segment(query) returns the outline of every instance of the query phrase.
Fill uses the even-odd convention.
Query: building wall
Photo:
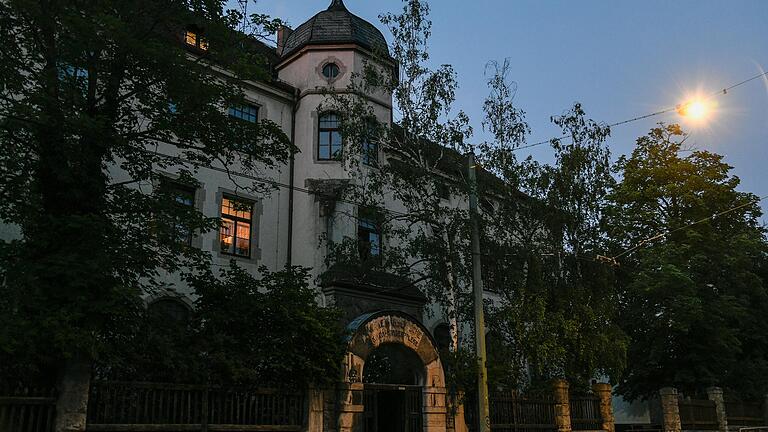
[[[320,216],[320,205],[315,196],[302,190],[308,187],[308,179],[350,179],[339,161],[317,161],[318,116],[326,97],[319,92],[327,87],[343,92],[349,84],[353,74],[362,72],[368,58],[364,51],[352,45],[305,48],[279,68],[279,79],[298,90],[298,96],[280,88],[260,83],[248,83],[245,90],[248,101],[259,107],[259,119],[268,119],[278,124],[287,135],[291,138],[294,109],[296,115],[294,142],[300,152],[295,156],[293,220],[293,235],[289,239],[289,190],[287,186],[291,183],[289,164],[263,172],[266,178],[282,185],[274,188],[268,196],[257,196],[243,189],[241,185],[249,184],[252,180],[239,176],[240,170],[238,166],[199,168],[194,177],[201,183],[195,198],[195,205],[207,216],[220,216],[221,196],[225,194],[240,196],[254,201],[252,256],[247,259],[222,254],[219,250],[218,231],[199,234],[192,244],[212,254],[214,266],[226,266],[233,258],[243,267],[255,274],[262,265],[271,270],[281,269],[288,261],[288,244],[291,240],[292,258],[290,263],[312,268],[312,276],[317,278],[325,269],[326,245],[319,240],[322,234],[329,233],[332,240],[339,241],[346,236],[356,238],[357,223],[353,216],[358,211],[352,203],[338,203],[334,214],[330,219]],[[379,93],[368,95],[376,116],[380,122],[389,124],[392,118],[392,99],[390,94]],[[175,274],[165,274],[168,292],[192,299],[193,294]],[[445,321],[440,310],[433,305],[428,307],[428,313],[418,317],[431,331],[438,324]],[[328,62],[339,64],[341,75],[331,82],[322,76],[322,66]],[[0,239],[7,240],[21,237],[17,226],[0,225]],[[129,180],[116,164],[108,170],[113,182]],[[361,311],[379,306],[378,300],[370,300],[354,308]],[[170,144],[159,144],[159,152],[171,155],[178,151]],[[178,174],[179,166],[157,171],[172,178]],[[388,208],[398,211],[406,210],[399,203],[390,202]],[[419,309],[408,303],[402,307],[415,315]],[[132,186],[150,192],[152,184],[137,184]],[[451,205],[466,206],[466,200],[452,200]],[[344,302],[354,302],[354,297],[347,297]],[[232,178],[226,173],[227,169],[233,174]],[[324,302],[323,296],[319,295],[319,301]]]

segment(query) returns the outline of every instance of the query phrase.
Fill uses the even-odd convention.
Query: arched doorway
[[[403,345],[395,344],[383,344],[370,353],[366,361],[363,376],[363,383],[370,384],[403,385],[409,385],[418,386],[424,384],[424,366],[416,353]]]
[[[422,430],[422,414],[423,404],[422,397],[424,378],[424,368],[420,358],[414,351],[400,344],[387,343],[379,346],[370,353],[366,361],[363,373],[365,431],[370,432],[413,432]]]
[[[446,411],[443,367],[433,338],[418,320],[400,311],[380,311],[360,316],[349,324],[348,348],[345,366],[345,377],[350,387],[350,392],[361,392],[362,398],[349,397],[350,401],[358,400],[362,406],[355,406],[353,401],[341,411],[340,425],[350,425],[350,430],[370,432],[388,432],[445,431]]]

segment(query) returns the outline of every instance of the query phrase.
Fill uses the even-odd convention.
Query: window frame
[[[341,160],[344,144],[344,140],[341,131],[341,117],[337,112],[331,111],[319,113],[318,118],[317,146],[316,157],[318,161],[337,161]],[[336,116],[336,127],[334,128],[322,126],[323,120],[326,116]],[[324,133],[328,135],[328,151],[329,157],[327,158],[321,156],[321,148],[326,147],[326,146],[322,144],[322,137]],[[339,142],[338,154],[334,156],[333,149],[333,134],[334,132],[338,134],[339,138]]]
[[[189,305],[178,297],[169,295],[163,295],[148,302],[146,306],[147,312],[159,318],[163,318],[167,320],[171,320],[176,323],[181,324],[187,324],[191,320],[193,312]],[[164,305],[173,305],[178,307],[174,311]],[[174,312],[181,312],[181,316],[176,316]]]
[[[246,199],[228,194],[223,194],[219,203],[219,212],[222,223],[219,229],[218,243],[219,245],[218,249],[221,254],[246,259],[251,259],[253,255],[254,218],[255,208],[255,204],[252,200]],[[240,237],[237,237],[238,222],[245,224],[247,223],[249,227],[248,246],[248,251],[247,255],[237,253],[237,241]],[[235,215],[224,213],[224,199],[234,203],[238,202],[249,206],[249,211],[250,217],[246,218]],[[233,229],[232,242],[231,250],[223,250],[222,246],[222,232],[224,228],[224,220],[231,221]]]
[[[261,106],[252,103],[247,102],[237,105],[229,106],[227,113],[229,118],[250,123],[255,124],[259,122],[259,117]],[[245,109],[253,109],[255,113],[245,113]],[[250,117],[253,117],[253,121],[250,120]],[[237,114],[239,111],[240,115]],[[249,118],[244,118],[247,116]]]
[[[383,235],[379,218],[368,212],[366,212],[357,216],[357,234],[358,252],[359,258],[363,261],[368,261],[381,259],[383,252]],[[373,253],[374,242],[371,241],[370,237],[371,233],[377,235],[376,250],[376,254]],[[367,239],[364,240],[361,235],[365,231]],[[365,255],[363,252],[363,246],[365,246]]]
[[[203,32],[193,27],[184,29],[183,35],[182,39],[185,46],[189,47],[202,52],[207,52],[209,49],[208,40],[203,36]],[[189,42],[192,40],[194,43]]]
[[[163,176],[160,179],[159,187],[166,193],[173,196],[174,200],[173,206],[184,206],[193,209],[197,209],[197,195],[198,187],[184,183],[169,177]],[[196,236],[194,231],[191,227],[187,227],[187,232],[185,236],[179,236],[178,242],[192,248],[193,241]],[[182,194],[187,194],[191,201],[189,204],[184,203],[177,200]],[[178,229],[179,224],[175,224]]]
[[[375,119],[371,119],[367,121],[366,127],[366,131],[363,137],[362,148],[362,158],[361,162],[366,166],[375,168],[378,167],[380,162],[379,158],[380,152],[379,145],[376,138],[377,138],[375,123]]]
[[[321,75],[328,80],[334,80],[338,78],[341,74],[341,67],[335,62],[331,61],[324,64],[321,69]],[[331,68],[331,72],[335,71],[335,75],[332,74],[326,75],[326,68]]]

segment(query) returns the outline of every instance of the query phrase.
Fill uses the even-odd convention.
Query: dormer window
[[[322,67],[322,75],[326,78],[330,80],[337,78],[340,72],[339,66],[335,63],[328,63]]]
[[[208,43],[206,39],[201,35],[201,32],[191,29],[186,29],[184,36],[184,41],[186,45],[196,48],[203,51],[208,51]]]

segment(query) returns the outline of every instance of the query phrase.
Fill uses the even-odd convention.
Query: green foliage
[[[463,295],[469,285],[467,256],[462,249],[468,238],[468,211],[448,204],[443,189],[449,195],[464,194],[467,189],[462,175],[466,170],[466,160],[462,155],[469,148],[465,140],[471,133],[467,116],[462,112],[454,112],[455,92],[458,86],[455,72],[449,64],[431,68],[427,48],[432,26],[427,2],[415,0],[404,1],[402,13],[381,15],[382,22],[393,34],[391,57],[382,54],[367,61],[362,72],[353,75],[347,92],[328,91],[327,108],[341,113],[343,118],[342,130],[345,140],[342,161],[352,179],[344,191],[344,198],[363,207],[385,209],[386,203],[394,201],[403,206],[396,212],[381,210],[380,229],[386,241],[383,257],[377,261],[360,263],[361,267],[380,272],[388,272],[410,280],[430,301],[440,305],[442,314],[452,327],[452,336],[457,334],[459,313],[468,306]],[[389,118],[378,118],[366,94],[391,94],[398,114],[395,125],[389,124]],[[365,140],[373,140],[386,158],[376,169],[369,169],[361,164],[361,144]],[[360,260],[354,245],[342,243],[331,247],[331,263],[348,263]],[[358,215],[337,209],[340,216],[355,221]],[[451,342],[456,349],[454,336]]]
[[[261,276],[257,278],[233,264],[216,278],[211,272],[191,281],[199,296],[189,321],[177,320],[148,311],[144,324],[134,335],[128,346],[139,346],[121,353],[101,368],[101,373],[109,378],[205,383],[224,383],[287,388],[304,388],[308,385],[326,385],[338,380],[344,350],[343,335],[338,312],[334,309],[321,307],[317,304],[314,292],[308,285],[308,272],[304,269],[295,267],[269,273],[265,268],[260,269]]]
[[[682,146],[686,136],[678,125],[661,125],[639,139],[631,156],[619,158],[615,169],[622,179],[611,195],[609,231],[617,241],[616,250],[621,251],[640,245],[646,238],[655,238],[622,257],[619,278],[621,289],[622,326],[631,339],[627,372],[618,389],[629,398],[648,397],[663,386],[674,386],[685,392],[694,393],[716,384],[747,396],[762,396],[767,388],[768,325],[764,319],[768,311],[768,293],[764,284],[767,245],[764,228],[757,223],[761,213],[756,195],[737,191],[739,181],[720,155],[701,150],[689,151]],[[725,211],[720,217],[708,218]]]
[[[455,398],[462,393],[475,392],[477,385],[478,358],[472,350],[463,347],[453,351],[443,351],[441,354],[441,360],[446,376],[446,381],[449,394]]]
[[[102,360],[134,333],[142,318],[141,296],[158,291],[169,273],[198,273],[209,266],[208,255],[177,240],[180,226],[199,233],[218,228],[218,221],[175,204],[175,197],[159,188],[164,172],[175,172],[183,183],[194,185],[193,177],[198,168],[214,164],[236,168],[258,179],[265,168],[287,161],[292,146],[278,125],[266,120],[255,124],[230,120],[226,107],[244,103],[243,79],[270,80],[258,32],[276,24],[260,14],[252,17],[253,35],[233,31],[242,17],[224,9],[226,2],[215,0],[187,1],[112,1],[90,2],[11,0],[0,4],[0,36],[4,43],[0,58],[0,222],[19,227],[18,239],[0,243],[0,308],[0,364],[39,358],[37,369],[48,370],[73,355]],[[208,49],[192,52],[183,46],[183,30],[193,28],[206,40]],[[257,181],[240,187],[254,194],[268,191]],[[236,75],[223,74],[219,66]]]
[[[489,311],[489,328],[493,331],[496,348],[509,357],[499,366],[489,357],[489,368],[497,374],[500,385],[518,389],[548,382],[552,378],[568,378],[575,386],[599,375],[617,376],[624,367],[626,337],[616,323],[618,298],[612,269],[592,258],[601,252],[604,244],[602,225],[606,193],[613,183],[605,141],[609,134],[609,129],[589,119],[579,104],[552,121],[563,129],[566,140],[553,140],[555,165],[543,165],[530,159],[518,162],[513,151],[524,142],[524,127],[513,124],[524,121],[522,114],[509,115],[510,84],[497,75],[507,73],[503,67],[488,82],[493,91],[486,112],[491,118],[487,122],[499,143],[487,147],[492,150],[484,154],[483,165],[503,181],[503,187],[489,187],[488,193],[498,197],[498,204],[493,211],[484,213],[484,224],[488,232],[484,243],[487,255],[485,267],[491,277],[485,283],[501,295],[501,303]]]
[[[616,296],[611,268],[581,259],[602,250],[604,237],[600,227],[605,194],[612,184],[606,140],[610,130],[588,118],[579,104],[553,120],[570,139],[551,142],[556,157],[554,166],[541,165],[530,159],[519,162],[515,153],[530,132],[524,112],[514,105],[515,85],[507,79],[511,62],[488,63],[490,94],[483,106],[486,117],[481,124],[494,139],[474,145],[469,142],[472,132],[466,114],[452,110],[458,85],[452,67],[429,68],[427,47],[432,28],[425,2],[405,0],[402,14],[382,16],[393,35],[392,55],[400,67],[398,80],[388,75],[387,57],[367,63],[365,72],[354,76],[348,93],[328,92],[330,108],[343,113],[345,142],[344,163],[353,178],[344,194],[348,200],[381,209],[391,199],[402,205],[402,211],[387,213],[381,225],[387,241],[383,257],[373,265],[407,277],[438,306],[453,330],[452,347],[458,349],[458,334],[472,323],[471,270],[472,257],[469,251],[469,216],[465,198],[471,189],[467,177],[467,152],[474,152],[479,163],[479,176],[484,284],[501,296],[501,302],[488,310],[490,329],[495,331],[508,358],[496,357],[489,366],[497,384],[513,387],[524,386],[532,374],[545,380],[556,375],[585,381],[598,373],[617,374],[623,365],[626,338],[616,326]],[[361,169],[359,144],[374,111],[369,100],[359,94],[392,94],[397,110],[396,124],[389,128],[382,119],[377,143],[388,159],[375,170]],[[349,262],[344,253],[354,258],[354,245],[342,243],[331,248],[337,262]]]

